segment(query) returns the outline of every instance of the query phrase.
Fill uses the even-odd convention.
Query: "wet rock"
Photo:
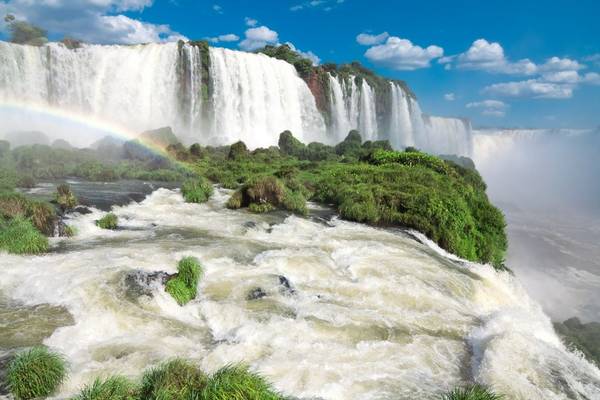
[[[248,294],[246,298],[248,301],[257,300],[263,298],[267,296],[267,294],[262,288],[258,287],[253,289],[248,293]]]
[[[153,289],[158,285],[163,286],[175,274],[171,274],[161,271],[148,273],[144,271],[136,270],[126,273],[124,280],[124,284],[126,288],[126,293],[129,298],[134,300],[142,296],[146,296],[153,297]]]
[[[285,276],[279,275],[278,278],[280,287],[280,291],[284,294],[291,295],[295,295],[296,291],[291,285],[289,281]]]
[[[257,224],[255,222],[251,221],[248,221],[243,224],[244,227],[249,229],[253,229],[257,228]]]
[[[78,213],[82,215],[92,214],[92,210],[89,208],[85,206],[77,206],[70,212],[74,213]]]
[[[57,218],[54,223],[53,232],[53,236],[56,237],[66,237],[70,236],[69,228],[62,218]]]
[[[0,396],[6,396],[9,394],[9,390],[8,385],[6,381],[6,375],[9,363],[12,360],[13,354],[9,352],[10,353],[0,354]]]

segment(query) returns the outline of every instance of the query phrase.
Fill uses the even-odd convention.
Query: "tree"
[[[7,14],[4,19],[8,26],[8,28],[11,34],[10,41],[14,43],[31,45],[36,46],[41,46],[48,42],[47,32],[41,28],[27,22],[17,20],[13,14]]]

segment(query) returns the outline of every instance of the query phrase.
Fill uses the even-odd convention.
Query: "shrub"
[[[289,189],[286,189],[282,203],[283,208],[294,213],[302,215],[307,215],[308,211],[306,204],[306,200],[302,193],[298,191],[293,191]]]
[[[197,294],[197,285],[203,271],[197,259],[193,257],[185,257],[178,263],[178,273],[167,282],[165,290],[177,301],[179,305],[184,305],[195,298]]]
[[[278,145],[282,153],[299,158],[301,158],[305,150],[305,145],[293,136],[293,135],[288,129],[280,134],[278,142]]]
[[[56,202],[63,211],[74,208],[78,205],[78,201],[68,184],[62,184],[57,187],[57,191],[55,197]]]
[[[243,141],[239,141],[231,145],[230,150],[228,155],[228,159],[233,160],[239,160],[244,158],[248,156],[250,153],[247,147]]]
[[[272,205],[268,203],[251,203],[248,208],[249,211],[257,214],[266,213],[272,211],[275,207]]]
[[[97,221],[96,220],[96,225],[101,228],[104,229],[112,230],[116,230],[118,225],[118,217],[113,213],[109,213],[104,216],[104,217]]]
[[[70,400],[138,400],[138,388],[125,377],[118,376],[114,376],[103,381],[97,378],[92,384],[85,387],[82,390],[79,394]]]
[[[446,394],[442,396],[442,400],[500,400],[505,397],[492,392],[491,390],[479,385],[475,385],[464,388],[457,388]]]
[[[30,221],[21,216],[18,216],[10,220],[4,222],[0,217],[0,249],[7,251],[14,254],[37,254],[46,252],[48,249],[48,239],[35,228]]]
[[[226,204],[227,208],[232,209],[238,209],[242,207],[243,196],[241,190],[238,190],[231,195]]]
[[[7,376],[8,387],[13,396],[18,400],[25,400],[49,396],[55,393],[58,388],[66,377],[66,363],[62,356],[56,353],[50,351],[44,347],[35,347],[19,354],[12,360],[8,367]]]
[[[188,400],[199,399],[200,394],[207,382],[207,376],[194,365],[186,361],[179,359],[174,359],[158,366],[144,373],[140,390],[140,398],[146,400]]]
[[[201,399],[206,400],[284,400],[283,396],[276,392],[266,380],[258,374],[250,372],[246,366],[242,365],[234,365],[232,366],[227,366],[219,370],[211,376],[202,392]]]
[[[203,203],[207,201],[213,193],[213,188],[211,184],[204,177],[199,177],[199,178],[187,181],[183,184],[181,188],[182,194],[186,202],[191,203]]]
[[[36,229],[42,233],[48,236],[53,234],[56,217],[54,209],[50,204],[43,202],[31,200],[19,193],[15,192],[6,192],[0,194],[0,216],[9,219],[19,216],[30,219]]]
[[[351,130],[345,139],[335,147],[335,150],[338,155],[353,159],[357,159],[361,156],[362,152],[362,139],[359,132],[355,130]]]

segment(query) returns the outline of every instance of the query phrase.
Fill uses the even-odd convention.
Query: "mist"
[[[494,203],[504,210],[508,224],[509,246],[506,263],[519,277],[528,291],[553,319],[561,321],[576,315],[584,320],[600,320],[600,306],[597,302],[597,287],[600,281],[600,251],[597,245],[600,241],[600,170],[597,153],[600,148],[600,132],[596,130],[508,130],[498,131],[476,131],[474,138],[474,162],[488,185],[488,193]]]

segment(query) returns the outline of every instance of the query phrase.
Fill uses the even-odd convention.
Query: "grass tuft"
[[[284,398],[272,388],[270,384],[261,376],[255,373],[249,371],[248,367],[244,365],[231,365],[220,369],[211,376],[202,393],[201,400],[280,400]]]
[[[494,393],[489,389],[479,385],[474,385],[468,387],[460,388],[456,388],[450,392],[442,396],[442,400],[501,400],[505,397]]]
[[[140,390],[140,398],[146,400],[193,400],[200,399],[200,395],[207,382],[207,377],[201,370],[191,363],[187,361],[179,359],[174,359],[149,370],[144,373]]]
[[[138,389],[135,384],[128,380],[127,378],[119,376],[113,376],[103,381],[97,378],[92,384],[85,387],[82,390],[79,394],[70,400],[135,400],[139,399],[138,394]]]
[[[64,211],[75,208],[79,202],[68,184],[62,184],[57,187],[57,191],[55,197],[56,202],[63,212]]]
[[[11,220],[4,222],[0,216],[0,249],[1,249],[13,254],[38,254],[47,252],[48,248],[48,239],[37,230],[30,221],[21,216],[17,216]]]
[[[203,203],[207,201],[213,193],[213,188],[209,181],[202,177],[187,181],[182,185],[181,190],[183,196],[186,202],[191,203]]]
[[[202,274],[202,268],[197,259],[193,257],[185,257],[178,263],[178,273],[167,282],[165,290],[176,300],[179,305],[184,305],[195,298],[197,294],[197,288],[198,282]]]
[[[18,400],[26,400],[50,396],[55,393],[58,388],[66,377],[66,363],[62,356],[56,353],[50,351],[44,347],[35,347],[17,355],[9,365],[7,375],[8,386],[13,396]]]
[[[104,217],[97,221],[96,220],[96,224],[99,228],[113,230],[117,229],[118,223],[118,217],[113,213],[109,213],[104,216]]]

